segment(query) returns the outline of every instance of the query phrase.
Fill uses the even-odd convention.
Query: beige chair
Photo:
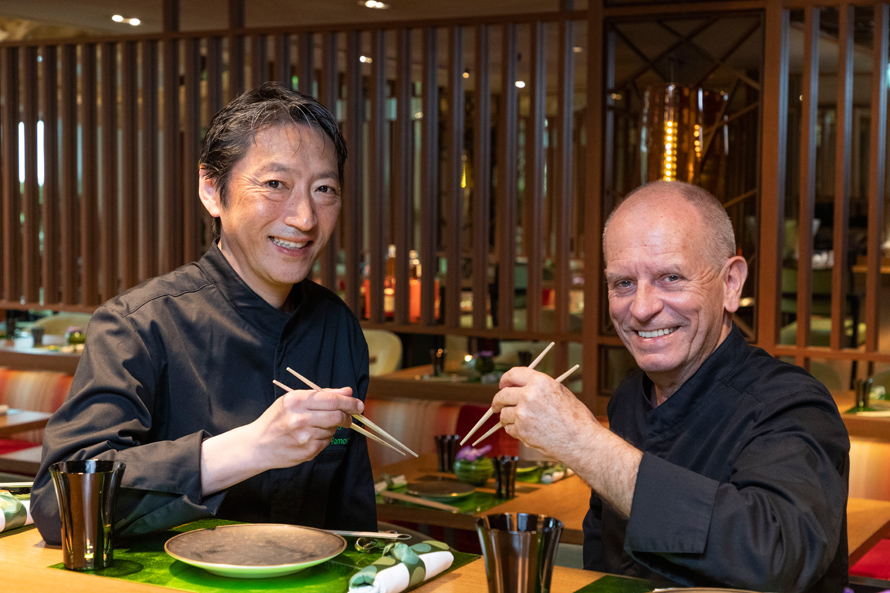
[[[369,365],[369,375],[374,376],[388,374],[400,368],[402,356],[402,342],[396,334],[387,330],[371,329],[363,329],[364,334],[369,350],[371,361]]]
[[[64,336],[69,327],[76,327],[85,332],[88,324],[91,318],[91,314],[81,313],[62,312],[41,318],[34,322],[34,327],[43,327],[45,334]]]

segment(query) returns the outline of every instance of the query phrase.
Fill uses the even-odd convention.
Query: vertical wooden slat
[[[117,87],[117,44],[113,42],[101,44],[100,66],[101,84],[100,88],[101,106],[101,143],[99,164],[101,172],[99,238],[100,255],[101,301],[107,300],[119,292],[118,255],[120,238],[118,232],[118,205],[119,193],[117,183]]]
[[[363,147],[364,103],[362,85],[362,76],[359,59],[361,48],[361,39],[359,31],[346,32],[346,64],[345,68],[346,86],[345,106],[346,113],[345,122],[347,143],[350,151],[350,160],[347,169],[347,178],[342,213],[344,224],[344,246],[346,257],[347,269],[355,271],[359,270],[359,259],[362,246],[363,202],[363,174],[362,165],[364,161]],[[358,278],[346,278],[345,300],[356,315],[360,315],[363,305],[360,301]],[[336,50],[336,44],[331,41],[332,35],[328,32],[323,38],[326,65],[331,50]],[[329,78],[333,74],[325,69],[324,76]],[[378,284],[379,289],[382,283],[382,274],[378,274],[381,279]]]
[[[396,248],[394,321],[399,324],[407,324],[409,319],[409,251],[411,247],[409,236],[413,237],[413,211],[414,207],[413,192],[413,155],[414,149],[412,139],[413,115],[411,107],[412,86],[411,33],[409,29],[400,29],[395,32],[396,42],[396,71],[395,76],[396,120],[393,125],[392,165],[391,172],[393,181],[391,210],[392,214],[392,242]],[[385,55],[380,56],[374,55],[375,65],[379,56],[385,61]]]
[[[526,152],[525,166],[526,174],[523,237],[527,259],[527,288],[526,293],[527,327],[530,332],[540,331],[543,284],[542,271],[544,256],[543,242],[544,176],[544,125],[546,105],[547,82],[546,73],[546,24],[539,22],[531,25],[531,62],[529,86],[530,92],[529,114],[526,127]],[[602,59],[612,59],[604,55]]]
[[[139,249],[137,220],[139,215],[138,204],[139,195],[138,142],[137,117],[138,119],[137,72],[138,67],[136,42],[126,41],[121,44],[121,119],[120,123],[121,137],[121,240],[119,245],[121,261],[121,288],[126,289],[138,284],[138,257]]]
[[[244,36],[243,32],[245,25],[245,0],[229,0],[228,4],[229,12],[229,28],[230,34],[228,38],[228,65],[229,81],[227,97],[227,103],[242,93],[245,89],[245,63]]]
[[[583,346],[584,364],[582,368],[583,392],[579,397],[596,414],[604,414],[606,401],[600,406],[598,378],[606,373],[601,364],[599,331],[603,308],[607,307],[607,303],[601,301],[603,258],[601,236],[604,220],[602,202],[606,185],[606,147],[612,146],[605,132],[613,115],[605,113],[607,91],[614,83],[614,51],[609,52],[601,50],[614,49],[614,33],[605,29],[602,2],[593,2],[589,8],[587,34],[587,119],[586,187],[592,204],[585,212],[585,313],[583,321]]]
[[[447,189],[445,219],[447,234],[445,241],[446,247],[446,280],[444,306],[445,326],[452,329],[460,326],[462,281],[461,271],[463,259],[462,248],[462,219],[464,191],[462,185],[464,129],[463,29],[456,26],[449,29],[448,44],[448,103],[449,107],[448,124],[445,128],[447,157],[446,184]]]
[[[218,37],[212,37],[207,40],[206,47],[207,80],[206,81],[206,100],[210,119],[223,107],[223,49],[222,39]]]
[[[78,156],[77,119],[77,46],[70,44],[62,45],[60,78],[61,156],[60,210],[62,224],[60,229],[62,302],[70,304],[79,302],[79,251],[78,247],[79,225],[75,223],[79,218],[78,205],[78,185],[77,162]]]
[[[305,94],[311,95],[313,91],[314,65],[314,46],[312,33],[307,32],[299,34],[298,90]],[[328,77],[325,84],[332,96],[336,99],[336,81],[337,77],[336,58],[336,45],[330,49],[330,43],[335,43],[336,37],[335,33],[327,33],[322,36],[323,54],[327,60],[322,67],[323,76]],[[332,102],[323,102],[332,112],[336,114],[336,104]],[[333,67],[331,67],[331,60],[333,60]]]
[[[200,135],[201,125],[201,105],[200,38],[184,39],[184,90],[182,143],[182,180],[183,214],[182,221],[183,251],[182,261],[192,261],[199,258],[204,250],[202,209],[198,195],[198,163],[201,139]]]
[[[49,305],[60,303],[60,223],[59,212],[60,198],[59,168],[58,89],[58,71],[57,46],[43,45],[40,52],[43,66],[43,83],[41,94],[43,127],[44,177],[42,212],[43,228],[43,267],[42,282],[44,295],[43,302]]]
[[[18,126],[20,105],[19,100],[19,50],[15,47],[0,48],[0,94],[6,99],[0,106],[0,133],[2,133],[2,145],[0,151],[3,163],[7,165],[2,168],[2,183],[3,227],[2,231],[3,259],[3,300],[12,303],[18,303],[22,295],[21,269],[22,261],[22,238],[20,222],[21,200],[18,176]]]
[[[498,113],[497,152],[496,216],[498,265],[498,279],[497,328],[510,332],[513,328],[515,281],[517,202],[517,172],[518,104],[516,83],[517,77],[517,57],[516,24],[507,24],[502,27],[501,95]]]
[[[872,79],[871,126],[869,160],[867,255],[865,320],[867,324],[865,346],[866,352],[877,352],[879,348],[879,331],[881,322],[879,311],[881,280],[881,236],[883,216],[886,174],[886,133],[887,121],[888,15],[890,11],[887,4],[879,4],[874,7],[874,20]]]
[[[99,274],[97,257],[98,249],[97,233],[98,199],[97,176],[98,167],[97,156],[97,102],[96,91],[97,81],[96,44],[87,43],[81,46],[81,116],[82,158],[82,181],[80,221],[81,283],[81,303],[85,305],[99,305]]]
[[[290,34],[286,33],[280,33],[274,37],[276,62],[275,60],[275,70],[274,79],[289,87],[292,85],[291,72],[291,57]],[[299,59],[302,61],[302,54]]]
[[[760,207],[759,265],[757,304],[758,343],[770,353],[774,350],[778,336],[779,292],[781,285],[781,248],[785,194],[788,88],[789,12],[778,3],[767,3],[765,10],[765,32],[764,55],[771,58],[765,60],[763,75],[763,101],[762,128],[772,132],[763,136],[763,148],[761,156],[762,188]]]
[[[251,58],[253,74],[253,87],[257,87],[269,80],[269,65],[267,35],[257,34],[252,36],[252,53]]]
[[[486,329],[487,300],[489,285],[489,253],[491,142],[491,105],[489,56],[490,50],[490,31],[488,25],[476,25],[476,34],[474,73],[474,100],[475,106],[474,129],[473,235],[473,327],[477,330]]]
[[[571,283],[570,263],[572,250],[571,241],[573,194],[573,170],[574,76],[574,24],[570,21],[560,21],[557,26],[558,31],[557,58],[557,143],[555,155],[553,203],[554,207],[554,263],[555,331],[561,335],[569,332],[569,303]],[[566,368],[568,359],[567,343],[561,343],[555,350],[555,362],[558,368]]]
[[[854,38],[854,7],[844,2],[839,9],[837,124],[837,134],[835,158],[835,186],[833,226],[833,249],[836,254],[848,254],[849,240],[848,236],[849,216],[850,179],[852,124]],[[847,314],[847,302],[845,298],[833,298],[831,305],[831,313],[832,321],[830,343],[831,348],[837,350],[846,346],[844,320]],[[848,266],[839,263],[832,268],[832,286],[842,287],[845,296],[850,285]],[[854,323],[858,323],[858,318],[854,318]]]
[[[368,144],[369,148],[368,161],[368,220],[370,275],[370,318],[372,322],[380,322],[384,320],[384,283],[385,271],[384,256],[386,248],[385,237],[386,174],[385,167],[384,148],[387,144],[384,137],[386,132],[385,107],[386,94],[385,39],[383,30],[371,31],[371,74],[369,78],[370,118],[368,126]],[[406,254],[396,254],[402,258]]]
[[[141,114],[142,149],[141,167],[143,172],[140,216],[139,243],[141,247],[139,260],[140,280],[144,280],[158,274],[158,252],[157,248],[158,226],[158,128],[159,121],[158,112],[158,42],[151,39],[142,43],[141,68],[142,105]]]
[[[26,303],[36,304],[39,300],[41,273],[40,248],[40,221],[39,188],[37,177],[37,129],[39,104],[38,99],[38,54],[36,46],[29,46],[22,49],[22,121],[24,129],[25,160],[25,177],[22,198],[22,209],[24,216],[22,231],[23,247],[22,271],[23,277],[23,293]]]
[[[807,7],[805,11],[804,57],[803,62],[802,92],[803,96],[801,128],[800,183],[800,196],[798,222],[797,345],[799,349],[809,345],[812,302],[812,273],[811,269],[813,242],[812,226],[815,210],[816,125],[818,116],[819,38],[819,28],[820,12],[818,8]],[[801,366],[805,362],[799,354],[796,362]]]
[[[179,39],[170,38],[163,42],[163,144],[162,151],[163,159],[161,183],[161,220],[159,239],[162,272],[171,271],[183,263],[183,247],[181,230],[183,221],[182,213],[181,174],[179,108],[180,95],[179,90]]]
[[[422,126],[420,196],[420,232],[419,257],[421,264],[421,324],[428,327],[433,326],[435,322],[435,281],[438,268],[438,234],[439,222],[438,218],[439,190],[439,92],[437,72],[438,62],[438,32],[436,28],[427,27],[422,30],[423,39],[422,76],[422,107],[423,117]]]
[[[338,79],[336,33],[326,33],[323,39],[324,53],[321,82],[319,90],[319,101],[329,109],[336,117],[337,107]],[[327,246],[322,253],[320,259],[320,268],[321,284],[334,290],[337,280],[337,255],[341,242],[336,231],[330,238]],[[303,34],[301,38],[299,89],[305,94],[311,94],[312,90],[314,60],[311,34]],[[348,146],[350,162],[357,163],[362,153],[361,147],[350,143]],[[356,290],[359,273],[345,279],[351,290]],[[347,269],[358,270],[358,257],[348,258]],[[351,192],[353,187],[344,191]],[[351,202],[349,208],[353,208]]]

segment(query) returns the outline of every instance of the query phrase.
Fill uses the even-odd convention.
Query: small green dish
[[[494,466],[492,460],[488,457],[482,457],[474,461],[470,461],[462,459],[456,460],[454,466],[454,473],[459,481],[476,486],[484,486],[492,475],[494,471]]]

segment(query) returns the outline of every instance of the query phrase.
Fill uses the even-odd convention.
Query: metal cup
[[[438,472],[452,472],[459,444],[460,436],[455,434],[447,434],[443,435],[434,435],[436,447],[438,467]]]
[[[60,512],[63,558],[66,568],[73,570],[93,570],[109,567],[113,562],[114,509],[116,493],[126,466],[123,462],[90,459],[86,460],[59,462],[52,465],[50,470],[58,500]]]
[[[493,458],[493,461],[496,484],[496,497],[506,499],[511,498],[515,495],[516,473],[518,462],[518,456],[512,456],[504,455]]]
[[[33,345],[35,348],[43,345],[43,338],[46,330],[42,327],[36,326],[31,328],[31,333],[33,340]]]
[[[504,513],[479,517],[475,523],[485,561],[489,593],[549,593],[555,554],[563,528],[563,522],[551,517],[522,513]]]

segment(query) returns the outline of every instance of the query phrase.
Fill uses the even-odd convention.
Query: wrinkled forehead
[[[606,263],[621,250],[634,249],[644,249],[653,253],[683,252],[694,253],[705,248],[704,239],[707,233],[703,226],[700,214],[689,202],[678,195],[649,193],[641,196],[635,195],[618,207],[614,214],[604,237]]]

